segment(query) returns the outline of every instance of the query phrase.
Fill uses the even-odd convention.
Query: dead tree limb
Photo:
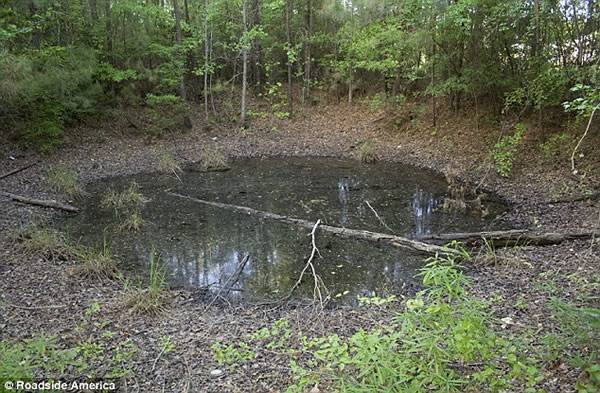
[[[490,242],[495,246],[536,245],[540,246],[558,244],[565,241],[582,240],[593,238],[600,238],[600,231],[582,232],[548,233],[539,233],[526,230],[508,230],[504,231],[494,231],[482,232],[460,233],[435,234],[419,236],[417,239],[439,244],[444,244],[453,241],[459,241],[469,245],[479,244],[485,241]]]
[[[27,169],[37,164],[38,163],[37,161],[21,167],[0,175],[0,179],[3,179],[18,173]]]
[[[11,199],[22,203],[40,206],[58,209],[70,212],[78,212],[79,209],[70,205],[61,203],[57,201],[53,200],[41,200],[27,197],[14,194],[7,192],[0,192],[0,195],[3,195]]]
[[[321,230],[340,236],[350,238],[356,238],[388,245],[413,251],[422,254],[433,255],[437,253],[442,254],[459,254],[459,252],[450,248],[437,245],[429,244],[423,242],[389,234],[385,234],[368,231],[337,227],[329,225],[320,225]],[[273,220],[312,229],[314,225],[311,221],[289,217],[273,213],[262,211],[247,207],[203,200],[171,192],[167,192],[167,194],[211,206],[231,210],[256,216],[260,218]]]
[[[238,265],[235,272],[228,278],[224,286],[220,287],[218,291],[213,298],[206,308],[207,310],[215,302],[217,298],[221,297],[221,293],[225,290],[225,296],[228,294],[234,284],[238,281],[241,274],[245,266],[250,258],[250,254],[247,254]]]

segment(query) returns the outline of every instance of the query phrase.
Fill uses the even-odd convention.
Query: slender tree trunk
[[[90,16],[93,25],[94,24],[98,21],[97,1],[98,0],[89,0]]]
[[[240,122],[243,127],[246,120],[246,106],[247,84],[248,52],[247,43],[243,42],[242,53],[242,65],[243,69],[242,74],[242,86],[241,101]],[[247,0],[243,0],[243,9],[242,13],[243,25],[243,31],[244,37],[247,33]]]
[[[40,28],[35,28],[32,39],[33,40],[32,45],[34,49],[38,49],[40,48],[41,40],[41,33],[39,29]],[[30,15],[32,19],[33,21],[33,19],[37,13],[37,8],[35,2],[35,0],[31,0],[29,8],[30,8]]]
[[[113,66],[115,62],[113,52],[112,22],[111,7],[110,0],[105,0],[106,27],[106,39],[107,51],[110,62]]]
[[[205,4],[204,34],[204,92],[203,90],[204,98],[204,105],[205,117],[207,121],[209,117],[209,108],[208,104],[209,90],[208,83],[209,51],[209,13],[209,0],[205,0],[204,4]]]
[[[178,0],[173,0],[173,6],[174,10],[175,22],[176,42],[178,46],[181,46],[182,40],[181,21],[181,17],[180,10],[178,4]],[[185,66],[182,72],[180,88],[180,94],[183,100],[186,100],[186,96],[185,73]]]
[[[353,100],[353,88],[354,90],[353,81],[353,69],[351,65],[349,68],[349,72],[348,91],[348,103],[351,104]]]
[[[287,93],[288,107],[288,111],[292,116],[293,110],[293,97],[292,84],[293,68],[291,59],[289,53],[287,55]],[[288,51],[292,51],[292,37],[291,26],[292,4],[292,0],[286,0],[285,18],[286,28],[286,37],[287,41]]]
[[[432,88],[433,88],[435,81],[435,69],[436,45],[434,41],[432,44],[432,55],[431,78],[431,84]],[[436,97],[434,93],[432,93],[432,121],[433,127],[437,127],[437,108]]]
[[[306,0],[305,27],[305,34],[304,57],[305,57],[304,64],[304,77],[303,98],[304,104],[308,101],[310,97],[311,73],[311,48],[312,26],[313,21],[312,20],[312,0]]]
[[[184,0],[184,11],[185,19],[186,23],[190,24],[189,9],[188,0]]]
[[[262,50],[260,41],[256,38],[253,38],[252,44],[254,61],[253,62],[254,77],[254,81],[260,90],[262,90],[263,80],[262,82],[263,76],[261,60],[261,54]],[[253,15],[252,26],[255,27],[260,25],[260,4],[259,0],[253,0]]]

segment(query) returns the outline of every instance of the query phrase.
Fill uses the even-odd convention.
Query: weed
[[[71,197],[80,196],[84,194],[83,190],[78,181],[78,175],[76,171],[64,165],[57,165],[50,168],[47,172],[47,177],[52,189],[57,192],[63,193]]]
[[[496,143],[492,152],[492,159],[495,165],[498,174],[504,177],[508,177],[513,167],[514,157],[525,132],[525,126],[521,123],[515,124],[515,132],[511,135],[502,137],[498,143]]]
[[[161,336],[160,339],[160,343],[161,351],[167,354],[171,352],[175,349],[175,345],[172,342],[172,337],[170,336]]]
[[[131,231],[138,232],[144,224],[144,220],[141,215],[140,209],[135,209],[130,213],[125,220],[121,223],[120,228]]]
[[[109,190],[103,197],[100,204],[102,208],[109,209],[111,208],[117,211],[137,207],[149,201],[140,191],[139,185],[133,181],[129,186],[129,187],[120,192],[113,190]]]
[[[221,170],[229,168],[227,159],[225,155],[220,151],[214,148],[210,148],[205,145],[201,150],[201,156],[200,163],[202,170],[208,171],[209,170]]]
[[[182,171],[181,167],[180,167],[175,158],[170,152],[163,152],[158,159],[157,168],[160,172],[173,174],[177,179],[181,181],[179,175]]]
[[[73,248],[62,233],[45,227],[35,226],[31,226],[22,233],[19,237],[25,250],[38,254],[49,260],[65,260],[74,257],[75,253]]]
[[[101,251],[98,251],[92,248],[81,246],[77,248],[77,256],[80,263],[70,269],[71,274],[83,278],[101,280],[113,278],[117,276],[118,272],[117,263],[111,253],[106,237],[103,242],[103,247]]]
[[[256,354],[252,351],[247,343],[240,342],[237,347],[233,345],[223,345],[219,343],[216,343],[211,346],[212,351],[216,361],[220,364],[232,365],[237,363],[241,363],[255,358]]]
[[[359,160],[363,163],[372,163],[378,161],[379,158],[371,141],[366,141],[361,143],[359,149]]]
[[[562,153],[570,150],[570,147],[573,143],[573,138],[566,133],[562,132],[552,134],[543,142],[539,146],[542,152],[543,156],[547,159],[558,156]]]
[[[127,304],[135,313],[155,315],[161,313],[164,309],[167,298],[166,291],[167,286],[166,281],[166,275],[164,269],[160,265],[159,257],[153,250],[150,257],[149,276],[149,280],[146,287],[140,286],[129,288],[127,299]]]

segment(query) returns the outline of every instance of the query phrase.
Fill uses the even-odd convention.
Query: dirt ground
[[[600,206],[598,201],[555,202],[600,188],[600,158],[597,132],[584,145],[578,163],[586,177],[571,176],[568,153],[547,158],[535,152],[539,134],[528,135],[515,163],[515,169],[509,178],[502,178],[490,170],[489,153],[499,134],[492,125],[476,125],[464,115],[443,114],[437,128],[428,127],[426,115],[407,120],[407,114],[391,114],[343,104],[323,106],[298,115],[294,120],[258,120],[245,130],[206,125],[197,117],[192,130],[152,142],[134,133],[125,119],[111,119],[99,127],[82,126],[69,132],[65,146],[51,156],[42,156],[10,144],[0,146],[0,174],[36,161],[37,165],[0,181],[1,190],[32,197],[78,203],[50,190],[45,171],[57,162],[75,168],[83,184],[113,176],[155,170],[158,156],[168,150],[182,164],[198,161],[203,147],[218,149],[231,157],[302,156],[358,157],[361,143],[370,140],[380,159],[407,163],[440,171],[457,173],[465,183],[496,194],[507,201],[511,208],[505,219],[516,227],[550,231],[600,230]],[[0,339],[23,339],[42,333],[55,336],[61,345],[68,346],[86,340],[99,339],[106,329],[115,333],[108,345],[131,339],[139,349],[133,365],[133,376],[126,379],[123,391],[146,392],[279,392],[291,382],[287,355],[262,348],[255,359],[233,368],[222,366],[215,361],[210,346],[218,341],[235,342],[281,318],[286,318],[294,330],[314,337],[334,332],[342,336],[389,321],[402,306],[400,301],[385,306],[365,308],[338,307],[316,312],[311,308],[291,304],[275,306],[208,305],[191,291],[171,291],[167,310],[158,317],[133,315],[124,304],[124,288],[115,281],[92,281],[73,278],[69,273],[70,260],[51,260],[25,251],[13,236],[24,226],[59,213],[52,210],[16,203],[2,197],[0,206]],[[543,305],[553,295],[584,305],[592,305],[582,297],[582,283],[599,283],[600,242],[592,240],[542,247],[529,246],[499,250],[494,257],[482,250],[473,250],[479,256],[466,269],[473,282],[471,292],[492,302],[494,314],[498,319],[511,317],[515,324],[505,328],[517,331],[525,326],[536,326],[540,332],[553,328]],[[568,392],[580,371],[561,366],[547,371],[551,376],[544,387],[547,391]],[[161,354],[160,339],[172,336],[174,351]],[[102,306],[92,322],[83,311],[96,301]],[[215,377],[210,372],[218,369],[224,371]]]

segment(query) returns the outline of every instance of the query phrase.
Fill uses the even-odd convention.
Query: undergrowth
[[[582,372],[575,388],[580,392],[598,391],[600,372],[597,365],[599,309],[577,307],[557,300],[548,311],[556,318],[557,325],[554,348],[537,335],[519,331],[503,331],[496,327],[505,323],[491,314],[488,302],[477,299],[469,294],[469,281],[458,264],[469,259],[469,254],[457,243],[449,245],[460,251],[460,255],[437,255],[427,260],[427,264],[420,273],[424,289],[405,302],[403,311],[399,312],[391,322],[371,330],[362,329],[347,337],[332,334],[321,337],[310,338],[300,333],[294,333],[286,320],[280,320],[270,327],[263,328],[249,335],[247,340],[234,343],[215,343],[212,348],[216,361],[231,367],[263,357],[259,352],[275,353],[288,358],[292,382],[286,392],[305,392],[318,387],[327,391],[350,392],[496,392],[511,391],[542,392],[545,379],[549,354],[554,354],[552,360],[567,359],[571,367],[578,367]]]
[[[134,313],[156,315],[161,313],[165,308],[167,300],[167,289],[166,275],[164,267],[160,265],[160,260],[158,255],[153,250],[150,257],[149,276],[146,285],[139,284],[132,286],[127,283],[126,286],[127,293],[126,298],[126,304],[131,308]]]
[[[498,143],[496,143],[492,152],[492,159],[495,165],[496,171],[498,174],[504,177],[508,177],[512,170],[514,161],[518,146],[520,144],[526,129],[522,123],[517,123],[515,126],[515,130],[513,134],[507,136],[503,136]]]
[[[54,191],[64,193],[70,197],[79,196],[83,194],[83,189],[79,183],[78,179],[78,175],[76,171],[64,165],[57,165],[50,168],[47,172],[48,181]]]

